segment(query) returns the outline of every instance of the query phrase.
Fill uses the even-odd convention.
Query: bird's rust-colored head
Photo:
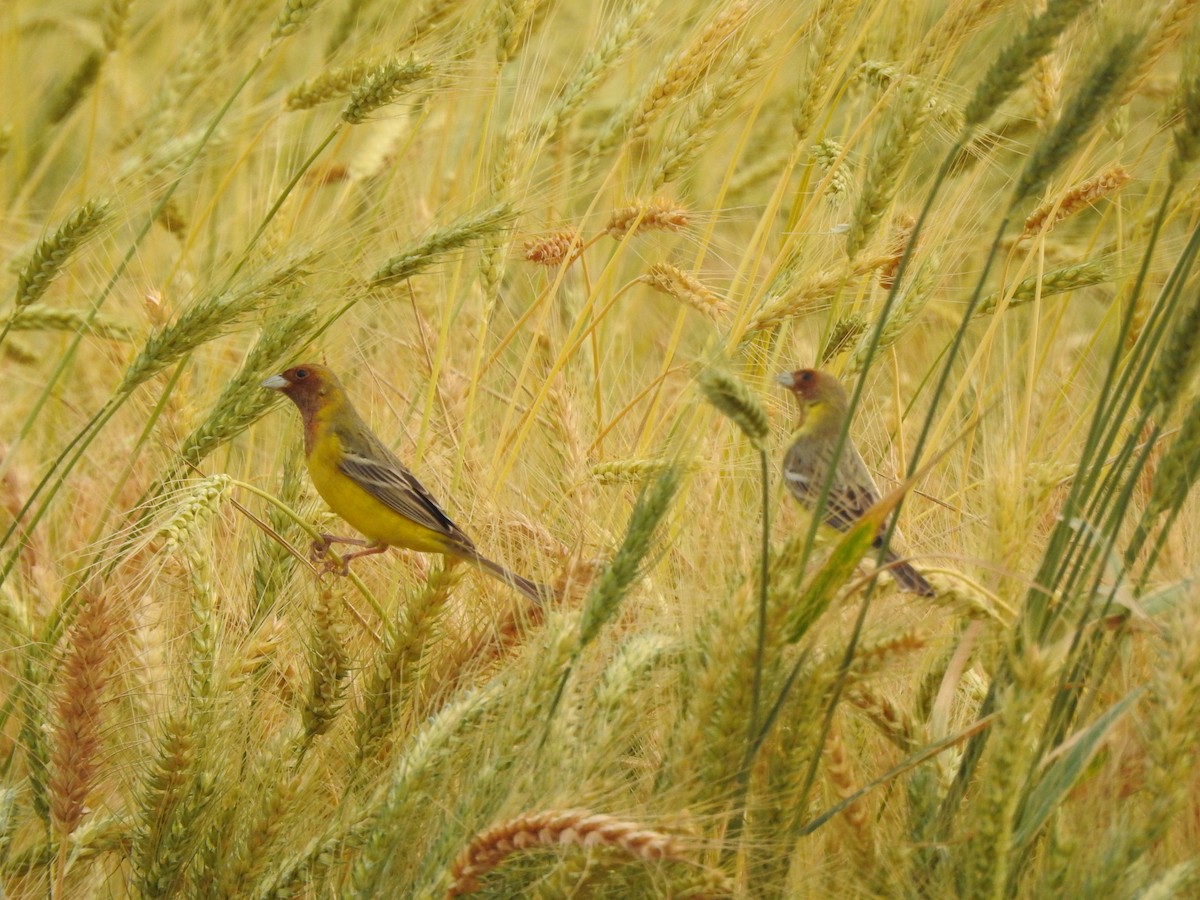
[[[830,373],[815,369],[801,369],[776,376],[778,383],[792,391],[800,403],[801,421],[814,429],[824,426],[838,428],[848,408],[848,397],[840,381]]]
[[[334,374],[325,366],[313,363],[306,363],[292,367],[281,373],[270,377],[262,383],[263,387],[279,391],[293,400],[298,406],[302,406],[302,401],[308,398],[316,399],[340,388],[340,383]]]
[[[827,403],[844,407],[847,403],[847,395],[840,381],[829,373],[816,369],[802,369],[776,376],[778,383],[792,391],[803,404],[808,405]]]
[[[340,405],[344,395],[339,381],[332,371],[320,364],[305,363],[292,367],[261,382],[263,387],[281,392],[290,398],[298,408],[306,427],[306,439],[318,412],[332,404]]]

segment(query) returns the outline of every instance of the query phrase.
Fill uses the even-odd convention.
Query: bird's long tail
[[[490,574],[509,585],[538,605],[542,605],[556,599],[556,591],[548,585],[531,580],[515,573],[501,565],[475,552],[468,558]]]
[[[903,590],[922,596],[931,597],[935,595],[935,591],[931,584],[914,568],[908,563],[893,557],[889,552],[887,570]]]

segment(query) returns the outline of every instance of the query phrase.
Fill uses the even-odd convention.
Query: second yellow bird
[[[812,368],[778,375],[778,382],[792,391],[800,403],[802,420],[784,459],[784,479],[792,494],[810,510],[816,505],[834,462],[833,456],[841,430],[849,414],[848,397],[841,383],[828,373]],[[853,442],[847,437],[838,458],[823,509],[823,522],[843,533],[880,499],[879,492]],[[924,596],[934,596],[934,590],[924,577],[889,548],[883,559],[889,570],[902,589]],[[882,540],[882,527],[876,545]]]

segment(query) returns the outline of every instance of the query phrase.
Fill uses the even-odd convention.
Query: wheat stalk
[[[594,92],[604,75],[627,53],[656,6],[658,0],[634,0],[602,30],[600,40],[584,58],[571,78],[558,94],[556,101],[545,113],[536,128],[548,142],[556,140],[585,102]]]
[[[1197,0],[1174,0],[1161,6],[1159,15],[1147,36],[1146,45],[1130,73],[1123,92],[1116,105],[1124,106],[1144,86],[1155,71],[1163,55],[1176,46],[1198,5]],[[1194,52],[1194,44],[1183,52]]]
[[[649,127],[661,114],[671,100],[692,90],[728,46],[730,36],[742,27],[750,15],[751,5],[743,0],[738,0],[724,8],[695,39],[664,68],[626,126],[621,131],[635,138],[644,136]]]
[[[312,108],[325,102],[348,94],[355,90],[370,76],[380,70],[384,63],[377,59],[361,59],[345,65],[329,69],[316,76],[301,83],[289,91],[284,100],[284,107],[290,111],[298,111]]]
[[[824,770],[837,796],[844,800],[858,793],[860,783],[855,771],[853,762],[842,738],[840,729],[835,727],[830,730],[823,752],[825,766]],[[865,798],[859,797],[851,802],[843,811],[842,815],[858,845],[862,847],[869,847],[872,839],[869,823],[869,813]]]
[[[869,323],[865,318],[856,314],[850,314],[840,317],[832,323],[827,334],[824,339],[817,357],[821,364],[829,363],[852,344],[859,340],[866,331]]]
[[[127,394],[196,348],[214,339],[236,325],[241,318],[275,300],[306,275],[313,256],[309,254],[284,263],[260,277],[236,288],[214,292],[193,303],[175,322],[162,328],[147,340],[138,356],[130,363],[117,389],[117,395]]]
[[[1081,86],[1065,108],[1054,128],[1033,150],[1017,183],[1013,202],[1041,193],[1050,176],[1073,150],[1099,114],[1106,108],[1119,87],[1123,84],[1138,44],[1137,36],[1127,36],[1115,42],[1086,76]]]
[[[436,229],[424,238],[415,242],[402,253],[392,257],[377,269],[369,281],[376,285],[391,284],[414,276],[430,266],[441,256],[481,238],[498,233],[509,225],[514,215],[512,207],[501,203],[474,216],[464,218],[448,226]]]
[[[851,678],[860,679],[880,671],[897,658],[925,648],[930,642],[930,635],[921,628],[912,628],[875,640],[864,640],[856,650],[851,670]]]
[[[352,870],[354,888],[361,897],[377,896],[380,876],[388,858],[394,851],[396,825],[417,812],[415,801],[424,794],[416,788],[431,781],[441,765],[456,758],[462,742],[453,740],[465,729],[479,725],[496,706],[510,694],[507,680],[498,678],[478,689],[466,692],[447,705],[409,737],[382,787],[383,796],[367,823],[375,827],[363,830],[364,840]],[[307,853],[286,863],[271,881],[282,887],[293,882],[308,860],[340,843],[340,835],[334,834],[315,841]]]
[[[454,589],[461,580],[465,570],[451,565],[447,557],[447,564],[431,572],[426,585],[416,600],[406,607],[404,618],[373,669],[370,679],[364,690],[364,702],[358,716],[357,754],[359,771],[381,754],[397,720],[401,714],[403,701],[412,695],[414,688],[414,677],[430,639]]]
[[[895,702],[862,684],[857,684],[846,689],[845,700],[865,713],[872,722],[886,738],[903,751],[909,752],[917,745],[918,731],[910,716],[898,707]]]
[[[379,66],[352,89],[350,99],[342,113],[342,120],[351,125],[363,123],[374,111],[392,103],[415,83],[429,77],[433,71],[432,65],[413,59],[403,62],[391,61]]]
[[[603,625],[615,615],[622,601],[640,574],[643,561],[650,552],[660,524],[672,504],[681,478],[679,468],[672,466],[660,471],[639,497],[630,518],[622,544],[590,592],[584,606],[579,625],[579,646],[584,647],[597,637]]]
[[[916,223],[913,217],[903,213],[896,215],[893,219],[888,244],[887,255],[888,259],[879,269],[879,286],[886,291],[891,290],[895,283],[895,278],[906,251],[911,253],[909,246],[912,233]]]
[[[807,139],[832,82],[838,57],[846,52],[843,40],[851,18],[862,6],[854,0],[822,0],[815,10],[809,23],[818,43],[812,57],[811,71],[806,79],[801,80],[796,95],[795,111],[792,116],[792,127],[797,140]]]
[[[598,485],[605,485],[641,483],[675,464],[672,460],[650,458],[646,459],[628,459],[604,461],[591,466],[590,473]]]
[[[107,52],[111,53],[117,48],[124,38],[128,25],[128,21],[133,0],[106,0],[101,13],[101,26],[102,40]]]
[[[663,147],[649,181],[651,190],[657,191],[669,182],[674,181],[699,152],[715,135],[720,121],[749,87],[758,73],[765,50],[765,41],[759,40],[737,53],[730,62],[726,73],[703,89],[696,101],[688,111],[672,140]]]
[[[48,122],[54,125],[63,121],[79,104],[97,80],[103,63],[103,57],[97,50],[86,54],[70,76],[61,81],[48,100],[45,114]]]
[[[134,882],[144,896],[163,896],[171,893],[179,881],[190,854],[190,832],[188,816],[195,808],[197,745],[191,729],[192,723],[179,716],[173,716],[167,721],[158,744],[158,751],[142,787],[132,849],[132,863],[135,868]]]
[[[802,281],[797,280],[794,269],[789,265],[781,269],[759,309],[746,325],[742,338],[743,342],[758,333],[779,326],[792,319],[813,311],[832,299],[852,277],[870,272],[887,263],[888,257],[861,258],[843,271],[826,271]]]
[[[273,23],[269,41],[273,44],[297,32],[305,23],[319,4],[320,0],[285,0]]]
[[[1181,179],[1185,170],[1200,154],[1200,74],[1193,73],[1182,81],[1181,87],[1181,108],[1183,120],[1180,126],[1174,133],[1175,153],[1171,161],[1169,173],[1171,182],[1176,183]]]
[[[215,513],[230,487],[232,480],[227,474],[217,474],[199,480],[176,505],[171,515],[156,531],[154,537],[166,540],[161,550],[165,553],[170,553],[191,543],[197,532]]]

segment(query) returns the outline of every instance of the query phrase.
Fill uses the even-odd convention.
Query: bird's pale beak
[[[795,387],[795,383],[793,373],[788,372],[786,373],[782,373],[776,376],[777,383],[789,389],[793,389]]]
[[[273,390],[284,390],[290,383],[279,374],[270,377],[262,382],[262,387]]]

